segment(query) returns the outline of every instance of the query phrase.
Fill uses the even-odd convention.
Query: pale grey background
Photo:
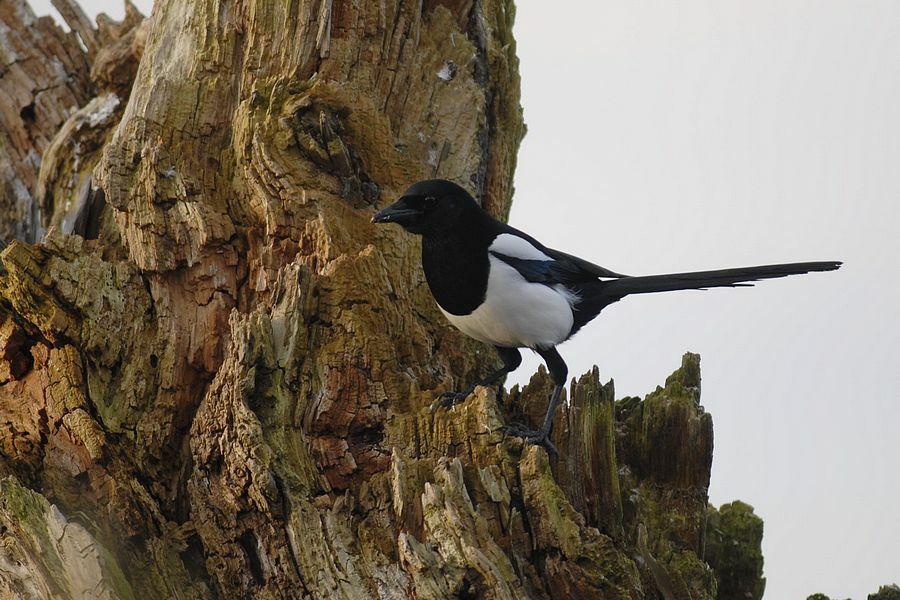
[[[795,260],[844,259],[842,271],[761,283],[757,288],[683,293],[624,299],[560,350],[577,374],[597,362],[604,377],[615,378],[618,394],[643,394],[665,378],[687,348],[703,356],[703,402],[715,419],[715,447],[711,499],[715,505],[739,498],[752,504],[765,521],[764,552],[768,599],[797,599],[819,590],[837,598],[863,599],[881,584],[900,580],[900,328],[896,315],[900,300],[900,3],[895,0],[710,0],[580,2],[519,0],[517,32],[528,134],[521,150],[511,221],[546,242],[631,275]]]
[[[802,260],[845,260],[842,271],[768,282],[751,289],[686,292],[628,299],[608,310],[561,350],[574,376],[599,363],[604,378],[615,378],[618,395],[647,393],[678,365],[684,350],[703,355],[703,402],[715,419],[715,453],[711,499],[716,505],[739,498],[753,505],[765,521],[764,555],[768,599],[796,599],[820,590],[836,598],[863,599],[883,583],[900,582],[900,326],[895,314],[900,304],[900,3],[895,0],[606,0],[602,2],[519,0],[516,30],[528,133],[521,150],[511,222],[549,244],[631,275]],[[122,15],[120,6],[87,0],[88,11]],[[510,382],[525,382],[539,361],[529,358]],[[49,12],[49,1],[32,0],[38,14]]]

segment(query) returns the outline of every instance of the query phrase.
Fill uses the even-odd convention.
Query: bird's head
[[[377,212],[371,220],[375,223],[397,223],[409,232],[425,236],[437,236],[464,225],[467,216],[478,213],[480,209],[474,199],[464,188],[450,181],[439,179],[419,181],[407,189],[398,201]]]

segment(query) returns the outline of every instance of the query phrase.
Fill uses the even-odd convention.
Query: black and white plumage
[[[543,357],[556,385],[542,427],[536,431],[521,430],[517,433],[536,443],[547,443],[553,412],[567,377],[567,367],[554,347],[565,341],[609,305],[631,294],[750,285],[758,280],[840,268],[841,262],[809,262],[640,277],[625,276],[566,253],[548,248],[530,236],[489,216],[462,186],[440,179],[419,182],[410,187],[398,201],[375,214],[373,222],[398,224],[411,233],[422,235],[422,263],[428,285],[442,312],[452,324],[468,336],[495,346],[505,366],[478,383],[488,386],[519,366],[521,359],[518,348],[531,348]],[[450,394],[458,400],[466,393]]]

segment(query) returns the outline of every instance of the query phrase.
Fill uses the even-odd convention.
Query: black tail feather
[[[606,282],[605,293],[618,299],[631,294],[650,293],[668,291],[722,287],[753,286],[752,282],[812,272],[831,271],[840,268],[841,262],[808,262],[799,263],[759,266],[696,272],[622,278]]]
[[[842,263],[837,261],[769,265],[685,273],[632,277],[624,277],[612,280],[592,282],[577,287],[574,291],[582,298],[576,306],[574,332],[591,320],[604,308],[628,295],[683,290],[699,290],[717,287],[739,287],[752,286],[755,281],[777,278],[813,272],[833,271],[839,268]]]

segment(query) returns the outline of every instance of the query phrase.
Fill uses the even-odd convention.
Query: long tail
[[[838,269],[842,263],[837,261],[768,265],[697,272],[631,277],[623,277],[612,280],[593,282],[576,291],[582,299],[576,307],[575,316],[575,327],[573,332],[592,319],[604,308],[628,295],[682,290],[703,289],[718,287],[740,287],[753,286],[752,282],[814,272],[832,271]]]

